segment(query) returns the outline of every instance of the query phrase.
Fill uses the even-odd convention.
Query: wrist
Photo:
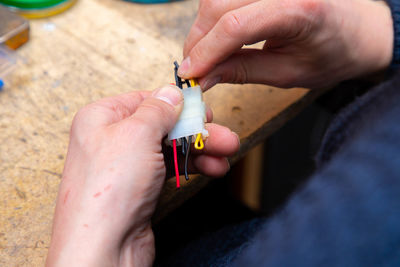
[[[154,259],[154,239],[150,224],[150,221],[146,222],[142,220],[137,221],[133,218],[143,217],[135,211],[135,215],[125,216],[123,220],[114,221],[114,216],[109,216],[105,210],[112,210],[118,213],[117,209],[108,207],[103,205],[94,205],[103,202],[96,198],[97,202],[92,202],[93,197],[86,198],[81,196],[70,194],[66,203],[64,204],[66,192],[60,190],[55,217],[52,238],[47,259],[46,266],[135,266],[150,266]],[[151,264],[136,264],[148,262]],[[83,206],[78,203],[85,203]]]

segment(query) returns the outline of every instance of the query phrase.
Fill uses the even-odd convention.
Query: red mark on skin
[[[70,192],[70,190],[68,190],[64,196],[63,203],[65,205],[68,199],[69,194]]]
[[[112,185],[110,184],[108,185],[104,188],[104,191],[109,191],[107,190],[111,189]]]
[[[87,224],[82,225],[86,228],[90,227],[87,225],[89,224]]]
[[[96,198],[100,196],[101,194],[101,192],[98,192],[92,196],[95,198]]]

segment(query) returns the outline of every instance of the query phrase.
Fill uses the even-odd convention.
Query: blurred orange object
[[[0,43],[6,46],[11,49],[16,49],[25,43],[29,40],[29,22],[25,19],[13,13],[5,7],[0,5]]]

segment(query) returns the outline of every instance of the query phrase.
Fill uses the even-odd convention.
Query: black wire
[[[177,86],[182,89],[183,85],[183,83],[181,79],[178,75],[179,63],[178,65],[177,61],[174,61],[174,66],[175,64],[174,70],[175,82],[176,86]]]
[[[185,79],[181,79],[178,75],[179,63],[178,65],[177,61],[174,61],[174,70],[175,82],[176,86],[177,86],[182,89],[183,89],[183,84],[186,83],[187,87],[191,87],[190,81]]]
[[[189,136],[188,139],[186,151],[185,160],[184,173],[185,171],[185,179],[188,180],[189,180],[188,171],[188,161],[191,145],[192,140],[192,136]]]
[[[182,154],[185,155],[186,153],[187,145],[186,138],[184,137],[179,139],[181,140],[182,151]]]

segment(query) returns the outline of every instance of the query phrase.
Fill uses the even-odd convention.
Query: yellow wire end
[[[190,79],[190,83],[192,87],[199,85],[198,81],[196,80],[198,79]]]
[[[204,147],[204,143],[202,137],[202,135],[203,134],[199,133],[196,138],[194,145],[195,149],[200,150],[202,150]]]

